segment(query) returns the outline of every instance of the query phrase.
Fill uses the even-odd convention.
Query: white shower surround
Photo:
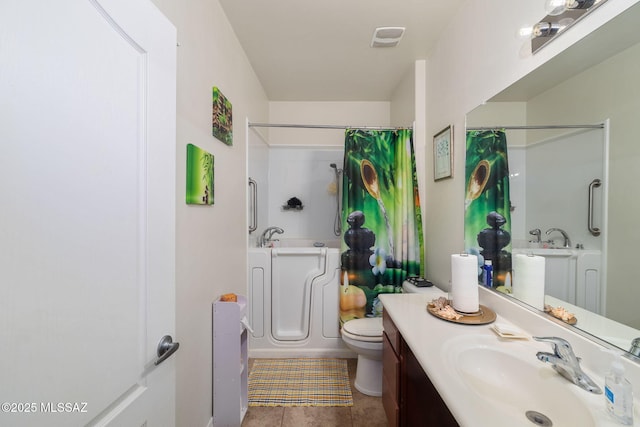
[[[607,180],[605,167],[607,146],[605,131],[601,129],[591,129],[572,132],[523,147],[508,147],[511,201],[513,208],[511,215],[513,247],[526,247],[528,240],[532,238],[528,232],[532,229],[539,228],[542,232],[542,240],[554,239],[558,245],[562,243],[560,234],[544,235],[545,231],[553,227],[560,227],[569,234],[573,248],[577,244],[582,244],[585,249],[603,250],[602,238],[593,237],[587,230],[587,205],[588,184],[595,178]],[[596,226],[604,228],[605,193],[607,189],[603,187],[594,192],[594,218]]]
[[[343,149],[296,147],[270,147],[269,154],[269,175],[268,184],[269,197],[266,202],[267,210],[267,226],[278,226],[284,229],[286,238],[307,238],[319,240],[327,240],[337,238],[333,233],[336,208],[336,195],[332,191],[335,180],[335,172],[329,165],[334,162],[338,168],[342,168],[344,153]],[[287,210],[282,208],[292,196],[299,198],[303,204],[303,210]]]

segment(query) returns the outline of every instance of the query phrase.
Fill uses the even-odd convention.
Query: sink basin
[[[579,388],[560,376],[550,365],[540,362],[536,357],[536,352],[545,349],[531,342],[515,341],[505,341],[489,336],[466,335],[450,339],[443,347],[443,354],[451,379],[477,396],[476,402],[487,407],[486,414],[491,420],[483,418],[483,424],[495,426],[499,425],[546,426],[575,426],[588,427],[598,425],[589,408],[593,401],[586,391]]]

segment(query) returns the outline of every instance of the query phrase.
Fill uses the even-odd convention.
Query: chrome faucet
[[[559,228],[550,228],[544,233],[547,235],[551,234],[551,233],[556,231],[562,234],[562,235],[564,239],[564,243],[563,247],[566,248],[571,248],[571,242],[569,237],[567,233],[563,230]]]
[[[640,357],[640,337],[633,339],[632,342],[629,352],[633,355],[637,357]]]
[[[601,388],[589,377],[583,372],[580,366],[580,358],[576,357],[569,342],[559,337],[532,337],[537,341],[546,342],[550,343],[553,349],[553,353],[543,352],[538,352],[536,355],[538,359],[544,362],[552,364],[554,369],[564,377],[578,386],[594,394],[602,394]]]
[[[529,234],[536,238],[534,239],[536,240],[530,240],[530,243],[541,243],[541,230],[538,228],[537,228],[529,231]]]
[[[283,234],[284,232],[283,228],[277,227],[273,227],[273,226],[265,229],[259,238],[258,243],[258,247],[264,247],[268,245],[268,243],[270,243],[272,238],[274,234],[278,233],[279,234]]]

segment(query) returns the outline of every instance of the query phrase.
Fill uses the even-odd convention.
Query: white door
[[[169,426],[175,425],[175,362],[178,352],[156,367],[156,348],[163,335],[174,335],[175,165],[175,132],[176,32],[168,20],[147,0],[1,0],[0,5],[0,363],[0,426],[80,426],[84,425]]]

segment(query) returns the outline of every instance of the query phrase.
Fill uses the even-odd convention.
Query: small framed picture
[[[212,135],[219,140],[227,145],[232,146],[233,144],[233,138],[232,109],[232,105],[228,99],[223,95],[219,88],[214,86],[212,89],[212,105],[213,109],[212,116]]]
[[[434,181],[437,181],[441,179],[452,177],[453,161],[453,155],[452,151],[453,143],[453,128],[451,125],[434,135]]]

